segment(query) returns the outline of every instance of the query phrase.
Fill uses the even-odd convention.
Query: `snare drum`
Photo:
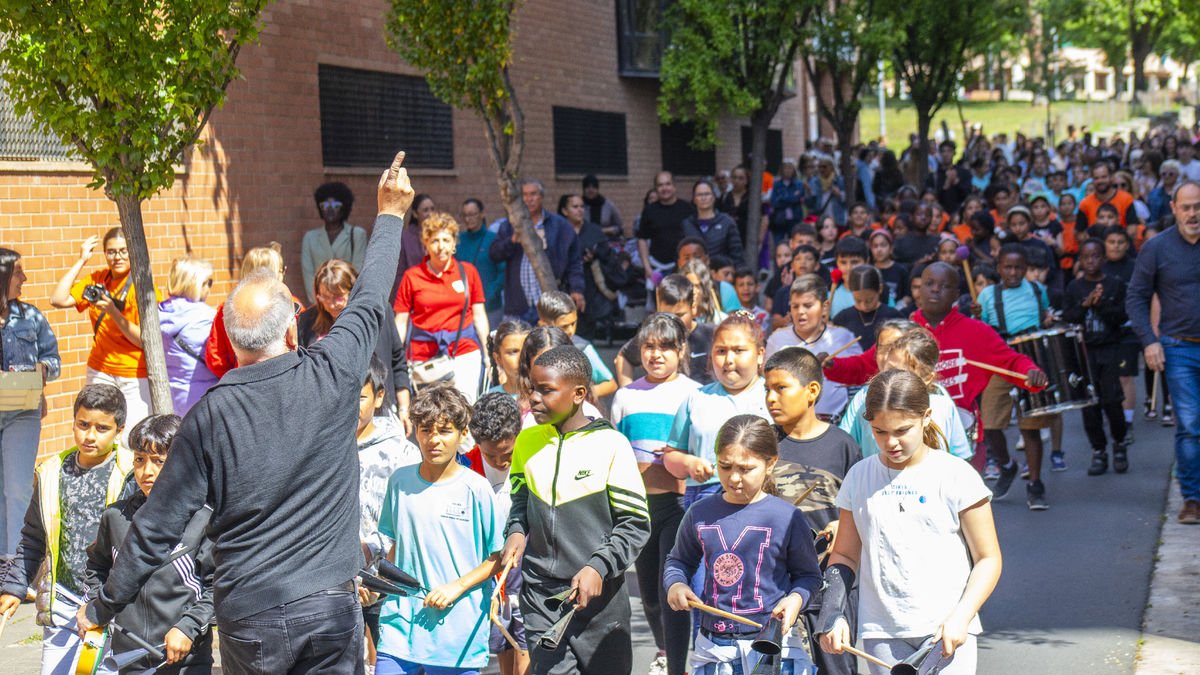
[[[967,439],[972,447],[977,446],[978,434],[978,425],[976,415],[969,410],[956,406],[957,413],[966,433]]]
[[[1016,351],[1030,358],[1047,376],[1050,385],[1040,392],[1035,393],[1020,389],[1015,390],[1019,414],[1028,417],[1058,414],[1066,411],[1088,407],[1098,403],[1098,398],[1091,382],[1086,350],[1081,329],[1073,325],[1042,330],[1020,336],[1009,341],[1009,345]]]

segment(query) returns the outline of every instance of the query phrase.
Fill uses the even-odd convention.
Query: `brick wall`
[[[228,103],[213,115],[201,146],[186,155],[176,186],[144,204],[145,221],[156,281],[162,282],[172,259],[187,252],[211,261],[218,272],[210,304],[225,298],[244,250],[274,240],[282,243],[289,268],[287,281],[300,296],[299,251],[302,232],[319,224],[310,194],[324,180],[343,180],[359,198],[350,221],[368,227],[373,218],[376,171],[327,171],[322,164],[317,69],[319,63],[407,74],[419,74],[386,48],[382,31],[387,2],[380,0],[281,0],[269,6],[260,44],[243,49],[239,62],[244,77],[230,86]],[[613,3],[584,0],[526,0],[515,18],[517,41],[513,76],[527,121],[525,171],[544,180],[551,209],[563,191],[578,191],[580,176],[554,176],[551,106],[562,105],[626,114],[629,176],[602,178],[602,191],[616,202],[626,220],[634,217],[660,163],[659,127],[655,113],[657,81],[617,76],[616,12]],[[48,298],[59,275],[73,263],[82,239],[119,223],[114,204],[85,186],[91,176],[79,166],[0,163],[0,242],[23,253],[29,278],[23,298],[45,311],[58,336],[64,363],[63,378],[47,386],[48,410],[40,452],[43,456],[71,445],[70,402],[82,383],[92,330],[83,314],[49,308]],[[454,111],[454,170],[450,172],[412,172],[415,188],[433,195],[440,208],[455,212],[463,199],[473,196],[485,201],[489,219],[503,215],[482,127],[469,112]],[[796,157],[805,143],[805,96],[799,96],[786,103],[773,126],[784,130],[784,156]],[[739,120],[729,119],[721,124],[721,137],[730,141],[717,149],[718,167],[733,167],[740,153]],[[88,269],[103,267],[103,257],[97,253]]]

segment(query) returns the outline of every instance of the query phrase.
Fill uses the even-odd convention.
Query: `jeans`
[[[13,555],[20,540],[24,517],[33,494],[34,470],[41,429],[41,410],[25,410],[21,411],[0,412],[0,488],[4,492],[0,505],[0,555]]]
[[[379,653],[375,671],[376,675],[479,675],[480,670],[476,668],[462,668],[430,666],[413,663],[385,653]]]
[[[668,675],[683,675],[687,668],[687,655],[691,632],[691,611],[673,611],[667,604],[667,593],[663,586],[663,573],[666,559],[672,548],[684,513],[681,503],[682,497],[674,492],[647,495],[652,530],[649,541],[638,556],[636,564],[637,580],[645,614],[657,647],[666,653]]]
[[[1182,496],[1186,500],[1200,501],[1200,343],[1187,342],[1163,335],[1160,339],[1164,352],[1166,380],[1169,384],[1176,418],[1175,450],[1176,454],[1176,472]]]
[[[361,675],[364,671],[363,624],[361,608],[351,581],[241,619],[233,620],[218,619],[220,634],[220,650],[224,671],[231,674],[260,673],[267,675],[282,675],[286,673],[329,673]]]
[[[148,378],[139,378],[115,376],[95,370],[89,367],[86,372],[85,384],[110,384],[121,390],[126,402],[126,419],[123,432],[120,437],[121,447],[129,447],[128,439],[130,433],[135,425],[150,414],[151,408],[151,398],[149,382]]]
[[[752,659],[756,658],[763,659],[752,670],[757,672],[760,667],[765,667],[764,672],[773,672],[779,675],[802,675],[808,672],[807,663],[804,663],[805,668],[796,673],[796,660],[789,658],[780,659],[779,654],[769,657],[756,654]],[[741,658],[736,658],[730,661],[719,663],[707,663],[696,665],[691,671],[692,675],[753,675],[745,671]],[[705,636],[705,640],[715,645],[724,647],[736,645],[738,641],[730,637],[721,637],[715,636]],[[775,660],[779,662],[779,670],[771,670],[768,660]]]
[[[74,619],[62,626],[44,627],[43,632],[41,664],[41,675],[74,675],[76,668],[76,663],[82,642],[76,631],[76,623]]]

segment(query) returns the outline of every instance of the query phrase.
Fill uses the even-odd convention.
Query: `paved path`
[[[1144,624],[1144,639],[1135,673],[1139,675],[1190,674],[1200,673],[1200,526],[1179,524],[1175,517],[1183,505],[1176,482],[1170,489],[1165,519]]]

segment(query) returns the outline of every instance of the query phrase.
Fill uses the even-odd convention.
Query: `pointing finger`
[[[389,180],[394,180],[399,176],[403,162],[406,156],[405,151],[401,150],[396,155],[392,163],[388,173]]]

